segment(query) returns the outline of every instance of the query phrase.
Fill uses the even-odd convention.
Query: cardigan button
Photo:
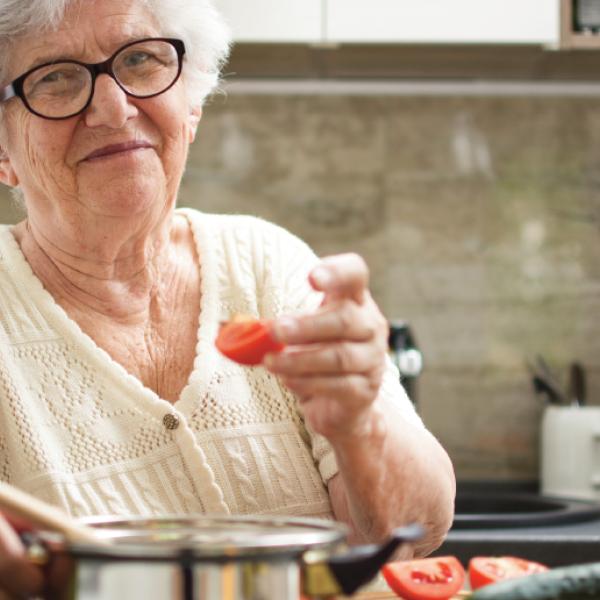
[[[180,420],[178,416],[172,413],[164,414],[163,420],[163,424],[167,430],[173,430],[177,429],[180,423]]]

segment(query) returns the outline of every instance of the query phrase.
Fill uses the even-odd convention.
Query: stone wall
[[[493,97],[309,96],[235,94],[217,97],[207,106],[182,187],[180,203],[209,211],[254,213],[277,222],[307,240],[320,255],[351,250],[361,253],[371,266],[373,292],[387,317],[410,321],[425,357],[425,370],[418,384],[420,412],[428,426],[448,448],[460,478],[529,479],[537,476],[539,422],[544,403],[534,395],[525,363],[541,353],[564,381],[569,361],[580,360],[588,370],[590,403],[600,403],[600,99],[564,97]],[[17,219],[5,189],[0,191],[0,216],[5,222]]]

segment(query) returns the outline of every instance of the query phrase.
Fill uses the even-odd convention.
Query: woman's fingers
[[[0,517],[0,587],[9,597],[13,596],[20,597],[39,594],[43,588],[44,578],[40,569],[29,562],[26,556],[24,547],[16,533],[4,518]]]
[[[290,347],[282,352],[268,354],[265,358],[264,365],[273,373],[285,377],[323,375],[338,375],[363,374],[377,368],[384,360],[382,350],[375,345],[350,342],[336,342],[328,344],[315,344]]]
[[[369,279],[369,270],[363,258],[353,253],[325,257],[312,271],[309,277],[312,286],[317,290],[336,297],[343,297],[351,299],[360,304],[364,301]]]
[[[288,345],[317,343],[338,340],[344,340],[360,342],[368,342],[376,340],[387,342],[388,324],[377,308],[373,300],[369,297],[366,304],[360,306],[352,300],[343,299],[323,306],[314,313],[294,316],[284,316],[274,322],[274,331],[277,338]]]
[[[374,372],[368,376],[359,375],[335,376],[291,377],[285,377],[281,380],[290,389],[298,395],[301,403],[307,402],[315,398],[323,398],[334,399],[342,402],[347,410],[353,406],[361,407],[369,403],[373,395],[377,393],[381,381],[382,373]]]
[[[319,309],[311,314],[281,317],[272,324],[275,336],[287,346],[282,352],[266,355],[264,364],[271,372],[279,376],[285,385],[296,394],[301,404],[305,418],[314,430],[329,438],[365,430],[371,422],[372,408],[381,384],[387,350],[388,324],[368,291],[369,270],[363,259],[354,253],[325,258],[310,274],[309,279],[314,289],[323,292],[323,300]]]
[[[372,399],[376,396],[381,380],[381,373],[373,372],[369,376],[353,375],[324,377],[326,376],[283,378],[283,382],[298,398],[303,415],[313,430],[331,440],[342,437],[361,435],[372,430]]]

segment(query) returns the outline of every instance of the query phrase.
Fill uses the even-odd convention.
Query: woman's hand
[[[25,597],[39,594],[43,588],[44,580],[42,571],[27,559],[25,549],[17,534],[5,518],[0,515],[0,600],[17,597]]]
[[[338,472],[327,482],[333,513],[337,519],[350,525],[350,540],[361,543],[384,540],[397,525],[417,522],[426,525],[427,533],[415,552],[423,556],[440,545],[452,523],[455,484],[452,465],[446,453],[433,436],[414,419],[405,418],[401,403],[408,402],[397,380],[397,399],[392,389],[384,398],[379,392],[385,367],[388,333],[387,323],[368,292],[368,269],[360,257],[350,254],[325,258],[310,274],[311,286],[325,294],[321,306],[312,314],[280,318],[274,322],[275,335],[287,345],[281,352],[267,355],[264,365],[298,395],[307,424],[328,439],[334,449]],[[413,548],[407,547],[405,558],[412,556]]]
[[[306,419],[311,428],[331,440],[369,432],[377,421],[373,403],[378,393],[385,365],[388,333],[388,324],[368,292],[369,272],[364,260],[354,253],[327,257],[311,272],[309,279],[314,289],[325,293],[320,309],[311,314],[279,318],[274,325],[275,336],[287,345],[284,351],[266,356],[265,367],[281,378],[284,384],[298,396]]]

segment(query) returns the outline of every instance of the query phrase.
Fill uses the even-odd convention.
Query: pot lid
[[[108,517],[85,519],[85,523],[99,529],[101,536],[114,543],[102,548],[91,544],[72,544],[66,549],[78,556],[114,559],[149,560],[180,560],[183,556],[193,560],[222,561],[274,557],[280,558],[297,556],[310,549],[324,549],[331,550],[344,541],[348,529],[341,523],[317,519],[268,516],[169,516],[153,518],[135,517],[130,518]]]

